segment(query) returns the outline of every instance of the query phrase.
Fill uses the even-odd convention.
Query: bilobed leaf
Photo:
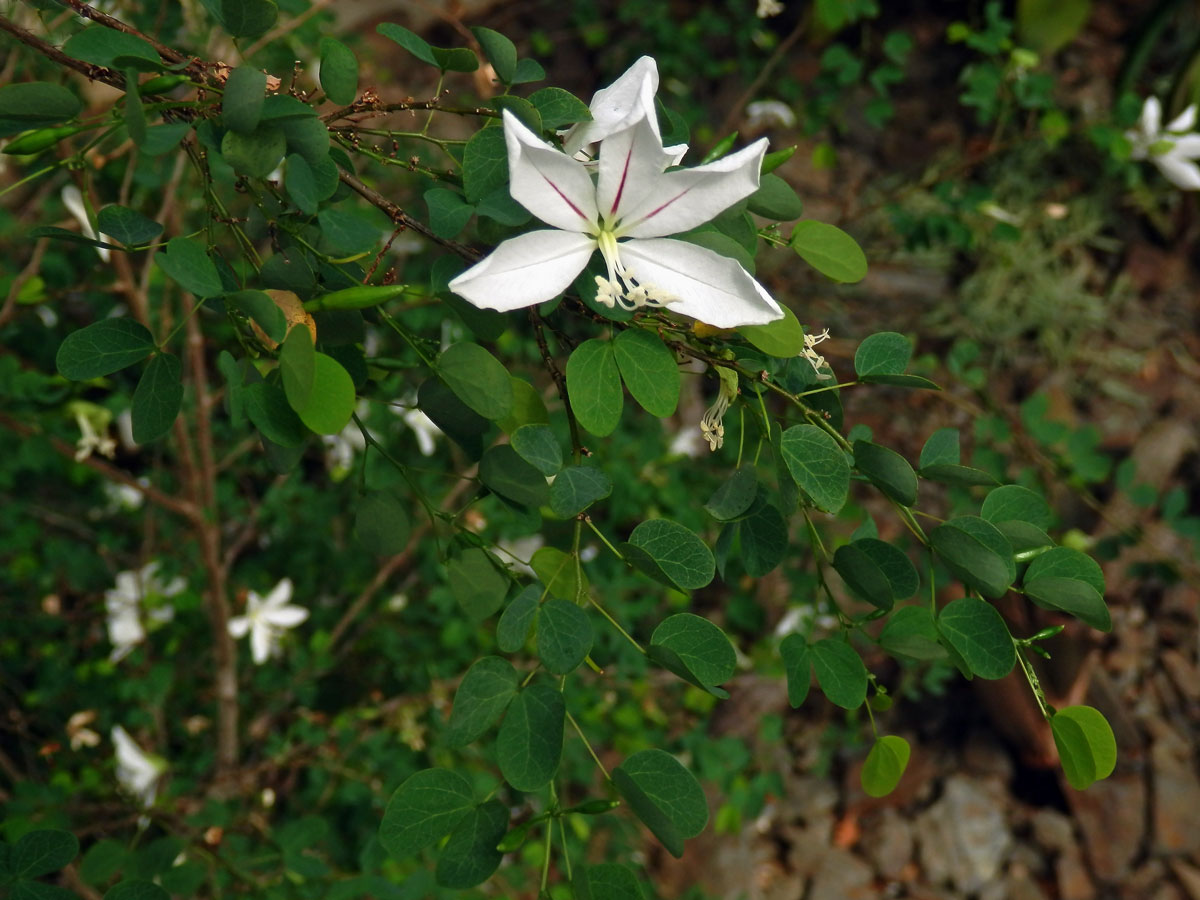
[[[402,26],[392,23],[382,23],[375,28],[377,33],[392,40],[407,50],[415,57],[421,61],[436,67],[437,63],[433,56],[432,49],[429,44],[413,32]]]
[[[155,343],[149,331],[139,323],[127,318],[113,318],[102,320],[68,335],[60,346],[56,356],[56,366],[60,374],[69,380],[82,381],[111,374],[138,362],[155,349]]]
[[[1007,521],[1017,521],[1029,523],[1043,530],[1050,527],[1053,516],[1048,503],[1043,497],[1027,488],[1017,485],[1003,485],[990,491],[984,499],[980,514],[981,518],[996,524]]]
[[[705,505],[705,509],[716,519],[723,522],[732,521],[743,515],[751,506],[758,492],[758,482],[754,466],[744,464],[734,471],[717,489]]]
[[[786,305],[783,309],[783,317],[765,325],[741,326],[736,330],[755,347],[773,357],[784,359],[797,356],[804,350],[804,335],[803,328],[793,312]]]
[[[500,112],[507,111],[511,113],[524,125],[535,134],[540,134],[543,129],[539,113],[529,101],[523,98],[507,94],[501,94],[488,101],[488,105]],[[492,192],[488,199],[492,198],[496,192]]]
[[[280,348],[279,358],[281,379],[289,404],[299,413],[308,403],[312,394],[315,377],[315,351],[312,334],[307,327],[294,327],[287,334],[286,338]]]
[[[287,95],[273,95],[267,97],[260,129],[279,129],[284,137],[286,152],[302,156],[317,171],[330,161],[330,134],[322,120],[316,118],[312,108]],[[270,103],[272,99],[293,101],[299,106],[294,115],[287,109],[288,115],[268,120],[268,114],[273,110]],[[347,235],[331,236],[328,232],[334,230],[335,220],[320,222],[326,238],[336,241],[337,246],[344,247]],[[347,249],[346,253],[354,252],[360,242],[363,249],[370,248],[373,240],[354,233],[355,248]],[[351,221],[363,222],[361,218],[349,212],[335,210]],[[371,225],[367,222],[359,230],[365,232]],[[373,238],[377,241],[379,232],[376,228]]]
[[[221,0],[221,20],[224,27],[234,38],[255,37],[264,33],[274,25],[278,15],[278,9],[274,0]]]
[[[836,226],[812,220],[798,222],[793,229],[790,241],[791,248],[815,269],[835,281],[847,283],[860,281],[867,273],[867,261],[865,255],[855,240]]]
[[[1093,6],[1092,0],[1019,0],[1016,6],[1016,17],[1017,32],[1022,46],[1028,47],[1044,58],[1051,56],[1074,39],[1088,20]]]
[[[668,581],[683,590],[694,590],[704,587],[712,581],[715,573],[715,561],[709,548],[692,532],[684,526],[666,519],[651,519],[638,524],[629,537],[628,545],[640,550],[646,559],[650,561]]]
[[[781,222],[796,220],[803,212],[803,203],[792,186],[778,176],[771,174],[765,174],[761,176],[759,187],[747,200],[747,207],[751,213]]]
[[[834,555],[832,563],[834,568],[856,595],[883,610],[891,610],[895,600],[891,584],[886,575],[872,557],[856,541],[838,548]]]
[[[920,470],[920,475],[926,479],[940,483],[959,486],[992,486],[997,484],[996,479],[986,472],[975,468],[960,465],[940,464],[923,465]]]
[[[455,826],[440,853],[435,871],[435,879],[440,886],[455,889],[464,889],[476,886],[491,876],[499,866],[503,855],[496,847],[508,829],[509,817],[508,807],[493,798],[471,811]]]
[[[315,165],[298,153],[292,153],[286,159],[284,182],[288,195],[300,210],[309,215],[317,214],[321,202],[331,197],[339,184],[337,168],[328,155]]]
[[[965,584],[994,599],[1002,596],[1013,582],[1016,573],[1011,546],[1001,532],[990,523],[978,517],[963,516],[954,518],[932,530],[929,535],[933,549],[955,576]]]
[[[141,71],[155,71],[162,68],[162,62],[157,52],[149,42],[138,36],[99,25],[94,25],[72,35],[62,47],[64,53],[74,58],[97,65],[120,70],[133,67]]]
[[[446,239],[452,239],[460,233],[475,212],[475,207],[467,202],[460,193],[441,187],[425,191],[424,198],[430,214],[430,226],[436,236]]]
[[[130,208],[114,204],[102,208],[97,215],[97,225],[99,231],[119,241],[128,247],[146,244],[163,233],[163,226]]]
[[[1072,548],[1058,547],[1045,552],[1033,560],[1024,576],[1025,583],[1048,577],[1060,577],[1081,581],[1089,585],[1101,596],[1105,593],[1106,587],[1103,573],[1098,563],[1086,554]]]
[[[856,468],[887,496],[903,506],[910,507],[916,502],[917,492],[917,477],[911,467],[901,455],[890,449],[868,441],[856,440],[853,445],[854,460]]]
[[[506,369],[494,356],[481,346],[468,342],[461,342],[448,347],[438,358],[436,366],[438,375],[462,402],[486,419],[495,420],[505,417],[512,410],[513,392],[510,377]]]
[[[1015,520],[996,522],[996,527],[1005,537],[1013,548],[1014,558],[1018,560],[1026,559],[1035,551],[1041,551],[1054,546],[1054,541],[1048,534],[1035,526],[1026,522]]]
[[[496,628],[497,645],[503,652],[514,653],[522,649],[528,637],[530,629],[537,615],[542,589],[540,585],[534,584],[526,587],[509,603],[501,615]]]
[[[521,458],[511,445],[497,445],[485,451],[479,465],[479,476],[482,483],[495,493],[515,503],[535,509],[550,502],[550,491],[545,478],[538,470]]]
[[[588,106],[567,91],[557,87],[548,87],[539,90],[530,95],[528,99],[538,111],[542,120],[543,127],[547,129],[556,129],[569,125],[590,120],[592,117]]]
[[[1026,577],[1023,587],[1025,593],[1039,606],[1069,613],[1097,630],[1108,632],[1112,626],[1111,617],[1103,596],[1085,581],[1057,576],[1041,576],[1031,580]]]
[[[549,500],[551,508],[556,516],[565,519],[576,516],[597,501],[608,497],[612,490],[612,481],[602,470],[589,466],[568,466],[558,473],[549,490]]]
[[[222,102],[222,120],[225,127],[242,134],[249,134],[255,131],[259,123],[266,95],[267,77],[265,73],[249,65],[243,65],[232,70],[228,77]]]
[[[880,646],[890,654],[922,660],[944,659],[948,652],[939,642],[939,633],[932,615],[927,607],[923,606],[908,606],[895,610],[888,619],[879,636]]]
[[[1064,771],[1071,786],[1077,790],[1084,790],[1094,782],[1108,777],[1114,769],[1117,756],[1116,740],[1110,725],[1099,711],[1089,706],[1072,706],[1058,710],[1050,720],[1052,734]]]
[[[358,62],[352,50],[340,41],[330,37],[323,37],[319,43],[320,59],[320,67],[319,76],[322,88],[332,102],[343,106],[353,103],[357,96],[359,72]]]
[[[411,504],[390,491],[382,490],[369,492],[357,502],[355,518],[355,534],[360,544],[370,553],[380,556],[391,556],[399,553],[407,546],[411,532],[411,523],[408,508]]]
[[[224,289],[216,267],[202,243],[192,238],[177,237],[170,240],[165,249],[155,255],[155,263],[183,289],[201,298],[208,298],[222,293]]]
[[[780,644],[780,654],[785,667],[789,705],[793,708],[799,708],[807,698],[811,683],[811,662],[808,644],[801,635],[793,633],[784,637]]]
[[[548,672],[558,675],[568,674],[580,665],[591,649],[594,637],[593,629],[586,613],[575,603],[556,598],[549,598],[541,607],[537,616],[537,654]]]
[[[860,345],[855,354],[855,370],[859,377],[877,375],[899,375],[904,373],[912,353],[912,342],[901,334],[893,332],[881,332],[870,335]]]
[[[597,437],[604,437],[612,433],[619,423],[623,407],[623,393],[612,342],[590,339],[578,345],[569,358],[566,367],[566,378],[569,401],[580,425]]]
[[[939,429],[932,433],[925,443],[921,451],[919,459],[919,465],[921,469],[936,465],[950,465],[957,466],[961,463],[960,448],[960,438],[958,429],[948,427]]]
[[[548,684],[538,681],[523,689],[510,704],[500,729],[496,744],[497,761],[503,777],[515,789],[528,792],[537,790],[551,781],[557,771],[561,759],[565,718],[565,705],[560,691]]]
[[[266,439],[283,447],[298,447],[310,433],[289,405],[281,387],[265,381],[260,381],[246,386],[243,396],[246,415]]]
[[[460,47],[448,48],[430,47],[432,54],[439,68],[443,71],[470,72],[475,71],[479,66],[478,58],[472,49]]]
[[[437,842],[454,828],[474,807],[474,793],[468,781],[456,772],[445,769],[433,768],[419,771],[407,779],[393,794],[384,812],[379,831],[379,841],[393,859],[402,860]]]
[[[0,86],[0,128],[4,128],[7,133],[53,124],[75,118],[83,108],[82,102],[67,88],[55,83],[34,81]],[[18,127],[9,132],[3,119],[14,122]]]
[[[669,617],[659,624],[652,635],[650,643],[651,647],[664,647],[671,650],[700,686],[710,687],[722,684],[732,676],[736,668],[736,655],[728,638],[720,628],[706,619],[689,613],[680,613]]]
[[[314,368],[312,389],[306,403],[302,409],[296,409],[297,414],[307,427],[318,434],[335,435],[341,432],[349,422],[354,410],[356,397],[353,379],[343,366],[331,357],[323,353],[315,353],[313,358]],[[300,327],[293,328],[291,333],[308,330]]]
[[[89,885],[98,886],[107,883],[120,871],[128,856],[128,851],[124,844],[112,839],[102,839],[92,845],[84,855],[80,863],[79,872],[81,879]]]
[[[856,709],[865,701],[868,684],[868,672],[859,654],[845,641],[832,638],[826,638],[811,644],[809,649],[814,672],[821,690],[832,703],[846,709]]]
[[[244,290],[225,295],[223,299],[225,303],[252,318],[269,338],[278,343],[284,342],[287,331],[287,319],[280,307],[264,291],[254,290]]]
[[[611,345],[619,372],[631,395],[649,414],[662,418],[673,415],[678,404],[680,389],[680,374],[674,355],[658,336],[649,331],[636,328],[628,328],[618,334]]]
[[[226,132],[221,141],[221,156],[236,172],[263,179],[272,173],[286,153],[288,144],[285,134],[274,124],[265,123],[253,131],[245,134],[231,130]]]
[[[491,29],[479,25],[470,29],[478,41],[501,83],[506,85],[511,84],[516,74],[517,60],[517,49],[509,38]]]
[[[627,866],[616,863],[603,863],[578,868],[571,883],[576,900],[645,900],[645,896],[635,873]]]
[[[78,854],[79,846],[77,838],[70,832],[58,829],[39,829],[25,834],[14,843],[9,852],[9,868],[17,878],[33,879],[55,872],[67,865]]]
[[[781,454],[794,481],[812,500],[817,507],[827,512],[836,513],[843,507],[848,497],[850,477],[850,467],[844,454],[832,437],[817,426],[804,424],[794,426],[783,432],[781,440]]]
[[[875,742],[865,761],[861,774],[861,784],[865,793],[869,796],[878,798],[888,795],[894,790],[904,773],[910,757],[910,745],[905,739],[897,736],[888,735],[879,737]]]
[[[131,403],[132,435],[137,444],[147,444],[166,434],[173,425],[181,407],[183,395],[182,367],[178,357],[168,353],[160,353],[153,357],[140,378],[134,392]]]
[[[543,424],[530,424],[521,426],[512,432],[510,440],[513,448],[521,458],[546,476],[556,475],[562,467],[563,459],[561,446],[552,429]]]
[[[659,749],[648,749],[633,754],[612,772],[612,781],[617,790],[633,811],[674,857],[681,858],[685,840],[697,836],[708,822],[708,809],[703,790],[695,777],[671,755]]]
[[[462,747],[478,739],[498,720],[517,693],[521,676],[507,660],[494,656],[485,656],[475,661],[464,676],[455,694],[453,706],[447,728],[447,742],[452,747]]]
[[[542,80],[546,78],[546,73],[542,66],[533,59],[523,58],[518,61],[516,72],[513,82],[515,84],[523,84]]]
[[[938,617],[938,628],[942,636],[964,660],[973,674],[991,680],[1004,678],[1017,662],[1011,636],[1000,614],[988,603],[973,597],[965,597],[951,602],[944,607]]]
[[[788,525],[786,520],[774,505],[765,502],[758,504],[744,517],[738,521],[737,526],[739,533],[742,563],[746,573],[752,577],[761,577],[776,568],[784,559],[788,544]]]
[[[508,182],[507,150],[503,129],[498,127],[482,128],[470,138],[465,146],[462,167],[464,191],[469,202],[477,203],[494,190],[506,186]]]
[[[471,620],[477,624],[495,612],[503,602],[509,584],[508,580],[496,567],[488,553],[480,548],[469,548],[447,566],[447,576],[452,594]]]
[[[588,589],[588,582],[582,571],[577,557],[552,547],[544,547],[536,551],[529,564],[539,579],[554,596],[578,602],[582,602],[586,597]]]

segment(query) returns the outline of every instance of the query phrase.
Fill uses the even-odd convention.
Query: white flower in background
[[[95,709],[77,711],[68,720],[66,727],[71,749],[76,750],[86,747],[95,747],[101,742],[101,736],[94,731],[89,726],[94,723],[97,716]]]
[[[738,391],[737,382],[737,375],[733,370],[722,367],[716,370],[719,377],[719,392],[717,400],[705,413],[701,420],[700,431],[703,438],[708,442],[710,451],[714,452],[723,446],[724,434],[723,418]]]
[[[653,101],[660,81],[655,60],[644,55],[613,83],[595,94],[589,107],[591,120],[577,124],[564,134],[564,152],[580,161],[589,162],[595,157],[595,144],[643,119],[647,119],[656,136],[661,136]],[[668,166],[678,164],[688,149],[686,143],[662,149]]]
[[[439,427],[420,409],[414,407],[403,412],[400,416],[403,421],[415,434],[420,452],[424,456],[431,456],[435,450],[435,439],[443,433]]]
[[[285,577],[271,591],[265,599],[253,591],[248,592],[246,615],[232,618],[227,625],[230,636],[239,639],[250,633],[253,661],[260,665],[279,652],[284,630],[298,626],[308,618],[310,612],[301,606],[289,605],[293,588],[291,580]]]
[[[702,225],[758,188],[765,139],[724,158],[699,167],[668,172],[660,138],[648,116],[603,140],[596,183],[583,163],[544,143],[507,110],[503,114],[512,197],[553,229],[533,231],[502,242],[490,255],[451,281],[449,288],[478,307],[508,311],[554,299],[582,272],[597,249],[606,263],[608,277],[596,276],[599,303],[628,310],[664,306],[718,328],[763,324],[782,317],[782,310],[761,285],[734,260],[687,241],[665,238]]]
[[[61,199],[70,214],[78,221],[83,235],[90,239],[109,243],[113,240],[109,236],[102,233],[98,235],[92,225],[87,212],[80,189],[72,183],[64,186],[61,192]],[[111,249],[96,246],[96,251],[103,262],[108,262],[111,256]]]
[[[152,754],[146,754],[119,724],[111,730],[111,738],[115,746],[116,754],[116,776],[120,785],[138,800],[144,808],[150,807],[154,802],[159,782],[167,767],[165,760]]]
[[[495,549],[508,558],[507,566],[514,571],[533,577],[537,575],[528,564],[536,552],[544,546],[544,537],[540,534],[534,534],[523,537],[501,539],[496,542]]]
[[[805,332],[804,337],[804,347],[802,353],[812,366],[819,380],[832,380],[834,376],[831,372],[821,372],[826,365],[826,359],[815,351],[815,346],[830,338],[829,329],[824,329],[821,333],[815,334]]]
[[[186,580],[178,576],[165,585],[158,575],[159,562],[153,561],[137,571],[121,571],[116,578],[116,587],[105,592],[108,637],[113,646],[109,659],[114,662],[119,661],[147,637],[143,620],[143,608],[147,599],[161,600],[175,596],[186,588]],[[146,608],[146,617],[152,624],[160,624],[173,620],[175,610],[171,605],[159,603]]]
[[[1149,96],[1144,103],[1136,129],[1127,132],[1126,137],[1132,144],[1131,158],[1136,159],[1147,159],[1156,166],[1165,177],[1179,188],[1186,190],[1200,190],[1200,168],[1194,160],[1200,159],[1200,134],[1193,132],[1197,117],[1197,108],[1195,104],[1189,106],[1162,130],[1161,125],[1161,105],[1157,98]]]
[[[113,512],[134,512],[141,508],[144,503],[144,493],[131,485],[106,481],[103,485],[102,489],[109,502],[108,511]],[[138,478],[139,484],[148,484],[148,479]]]
[[[78,462],[90,457],[92,453],[96,452],[110,459],[115,456],[116,442],[108,433],[108,428],[112,418],[111,412],[103,407],[84,401],[73,401],[67,405],[67,412],[73,416],[80,430],[81,436],[77,443],[74,459]]]
[[[746,107],[747,127],[751,130],[759,130],[775,125],[785,128],[794,127],[797,123],[797,117],[791,107],[779,100],[762,100],[749,103]]]
[[[757,18],[764,18],[773,17],[782,13],[785,8],[783,4],[777,0],[758,0],[756,14]]]
[[[322,435],[321,439],[326,449],[326,463],[335,482],[345,478],[353,468],[356,455],[366,447],[366,441],[357,424],[351,421],[338,435]]]

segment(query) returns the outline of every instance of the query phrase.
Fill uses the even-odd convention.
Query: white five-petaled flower
[[[597,276],[597,302],[630,310],[662,306],[720,328],[763,324],[782,317],[780,306],[738,262],[695,244],[665,236],[685,232],[703,224],[757,190],[765,139],[722,159],[694,168],[667,172],[667,158],[650,115],[602,140],[596,182],[584,164],[542,141],[506,110],[503,115],[508,154],[511,196],[553,229],[530,232],[502,242],[489,256],[451,281],[449,288],[478,307],[508,311],[550,300],[567,288],[599,249],[607,268],[607,277]]]
[[[291,580],[284,577],[264,599],[254,591],[248,591],[246,615],[233,617],[227,625],[231,636],[238,640],[249,632],[251,639],[252,656],[255,664],[262,664],[279,651],[284,630],[298,626],[308,618],[309,611],[302,607],[289,604],[293,588]]]
[[[1200,190],[1200,168],[1196,161],[1200,156],[1200,133],[1192,132],[1197,120],[1197,108],[1195,104],[1189,106],[1162,129],[1161,124],[1162,108],[1157,98],[1149,96],[1144,103],[1136,129],[1127,132],[1126,137],[1132,144],[1131,156],[1135,159],[1147,159],[1156,166],[1165,177],[1179,188],[1186,190]]]
[[[109,660],[118,662],[147,637],[142,615],[144,602],[149,598],[162,599],[173,597],[183,591],[186,586],[185,579],[178,576],[165,584],[158,576],[159,563],[155,560],[137,571],[121,571],[116,577],[116,586],[104,592],[108,635],[113,647]],[[174,617],[174,608],[168,604],[148,607],[145,614],[152,623],[166,623]]]
[[[166,762],[161,757],[145,753],[121,726],[112,727],[111,736],[116,752],[116,777],[121,786],[138,800],[144,808],[150,807],[154,801],[159,781],[166,770]]]

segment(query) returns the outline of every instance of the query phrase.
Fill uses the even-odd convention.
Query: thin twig
[[[160,43],[150,36],[102,12],[79,0],[59,0],[59,2],[73,9],[79,16],[90,19],[108,28],[133,35],[151,44],[161,57],[173,63],[180,63],[189,59],[172,48]]]
[[[475,261],[482,255],[476,251],[455,241],[441,238],[434,234],[428,226],[404,212],[399,206],[368,186],[352,173],[341,171],[339,175],[341,181],[369,202],[387,214],[395,225],[413,230],[470,261]]]
[[[125,79],[123,75],[105,67],[84,62],[71,57],[52,45],[17,25],[6,17],[0,16],[0,30],[8,32],[21,42],[34,49],[52,61],[82,74],[87,78],[104,82],[123,91],[125,87]]]

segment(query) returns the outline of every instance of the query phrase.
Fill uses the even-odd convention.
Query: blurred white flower
[[[404,422],[406,426],[414,432],[418,443],[419,450],[423,456],[430,456],[436,451],[435,439],[443,434],[440,428],[421,410],[415,405],[417,401],[414,393],[404,401],[402,406],[394,405],[389,405],[389,409]]]
[[[785,8],[783,4],[777,0],[758,0],[756,14],[757,18],[766,18],[775,16],[781,14]]]
[[[508,566],[515,571],[532,576],[536,574],[528,564],[536,552],[544,546],[545,540],[541,534],[534,534],[523,537],[508,539],[502,539],[496,542],[495,549],[508,558]]]
[[[93,747],[98,745],[101,740],[100,736],[89,727],[95,720],[97,716],[95,709],[77,711],[68,720],[66,727],[71,749],[78,750],[84,747]]]
[[[144,503],[144,496],[142,492],[129,485],[111,482],[104,482],[103,491],[109,502],[109,512],[119,511],[128,512],[138,511]],[[139,483],[148,482],[144,479],[139,479]]]
[[[67,405],[67,412],[73,416],[81,432],[81,436],[77,443],[74,459],[78,462],[90,457],[94,451],[108,458],[114,458],[116,450],[116,441],[107,433],[112,417],[111,413],[103,407],[84,401],[73,401]]]
[[[186,580],[178,576],[165,585],[158,575],[159,562],[153,561],[137,571],[121,571],[116,578],[116,586],[105,592],[108,637],[113,646],[109,659],[114,662],[119,661],[147,637],[143,620],[143,607],[148,597],[158,601],[175,596],[186,588]],[[145,610],[146,617],[152,624],[161,624],[173,620],[174,609],[171,605],[158,602]]]
[[[1185,190],[1200,190],[1200,168],[1194,160],[1200,159],[1200,134],[1193,131],[1197,118],[1197,108],[1195,104],[1189,106],[1163,129],[1161,125],[1162,106],[1156,97],[1148,97],[1144,103],[1136,128],[1125,133],[1132,146],[1131,157],[1135,159],[1146,159],[1155,165],[1166,178],[1178,187]]]
[[[98,240],[108,243],[112,240],[109,236],[102,233],[98,235],[92,225],[87,212],[80,189],[72,183],[64,186],[61,192],[61,198],[68,211],[78,222],[83,235],[92,240]],[[95,247],[96,251],[104,262],[108,262],[111,256],[111,250],[101,247]]]
[[[779,100],[761,100],[749,103],[746,107],[747,125],[749,129],[755,131],[775,125],[785,128],[790,128],[796,126],[797,118],[791,107]]]
[[[239,639],[250,633],[253,661],[260,665],[279,652],[284,630],[298,626],[308,618],[310,612],[301,606],[289,605],[293,588],[291,580],[285,577],[271,591],[265,599],[253,591],[248,592],[246,615],[232,618],[227,625],[230,636]]]
[[[166,761],[155,755],[145,753],[119,724],[111,730],[111,738],[115,746],[116,754],[116,776],[119,784],[139,801],[145,809],[154,803],[159,781],[166,770]]]

